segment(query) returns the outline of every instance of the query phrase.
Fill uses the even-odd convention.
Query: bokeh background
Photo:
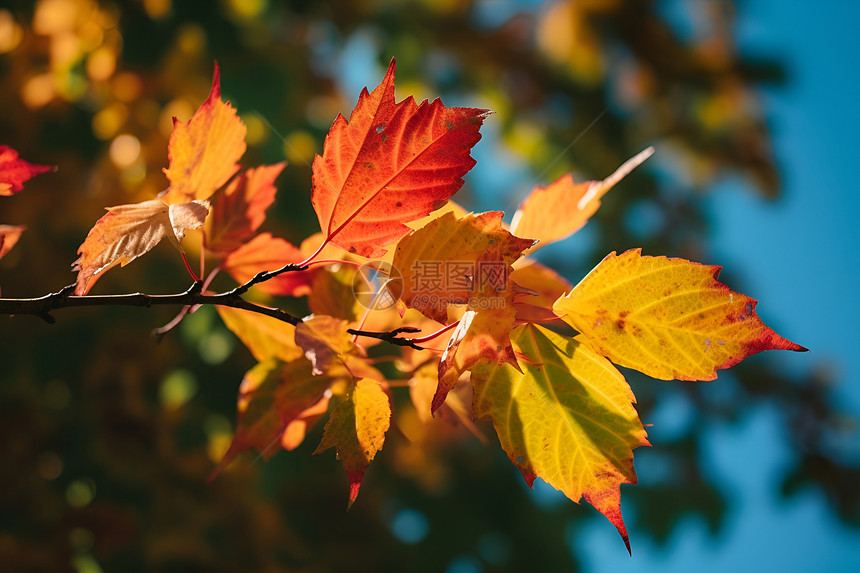
[[[297,450],[265,462],[246,454],[211,484],[205,480],[231,438],[238,383],[254,360],[209,309],[202,309],[159,343],[148,333],[171,319],[173,310],[112,308],[57,311],[52,327],[32,317],[0,318],[0,565],[7,571],[447,571],[854,571],[860,559],[860,368],[857,364],[859,195],[852,168],[858,157],[860,83],[856,78],[858,4],[835,1],[806,5],[768,0],[609,0],[217,1],[5,0],[0,8],[0,139],[30,161],[60,167],[29,182],[24,192],[0,202],[0,222],[29,225],[18,246],[0,262],[3,297],[39,296],[71,282],[76,249],[105,206],[148,200],[167,185],[162,173],[173,116],[186,120],[207,95],[215,58],[221,65],[222,89],[249,127],[246,166],[288,160],[266,229],[295,243],[318,229],[309,201],[310,163],[337,112],[349,113],[362,87],[378,83],[391,56],[398,61],[398,97],[442,97],[445,104],[492,108],[459,202],[474,210],[503,209],[510,215],[531,187],[572,171],[581,179],[601,179],[642,148],[654,144],[657,154],[608,195],[598,215],[577,235],[540,253],[574,283],[609,251],[631,248],[725,266],[722,280],[761,301],[757,311],[771,327],[814,352],[758,354],[709,383],[656,382],[627,371],[654,447],[636,450],[639,485],[621,492],[634,553],[630,558],[613,527],[590,507],[575,505],[539,482],[529,491],[488,430],[489,446],[445,420],[422,426],[404,398],[395,418],[404,435],[391,434],[367,475],[358,501],[347,514],[345,477],[333,455],[312,456],[319,429]],[[137,262],[100,280],[96,292],[177,292],[188,287],[182,262],[164,245]],[[299,313],[302,301],[278,301]]]

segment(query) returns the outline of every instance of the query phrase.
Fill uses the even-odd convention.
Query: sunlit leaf
[[[216,62],[210,95],[186,124],[174,119],[174,130],[171,135],[168,147],[169,167],[163,170],[171,185],[162,199],[169,204],[184,203],[193,200],[206,200],[239,170],[238,161],[246,150],[245,137],[247,129],[230,104],[221,100],[219,67]]]
[[[78,250],[79,257],[73,265],[73,270],[78,272],[75,295],[85,295],[105,271],[119,264],[124,266],[150,250],[166,237],[181,252],[180,242],[187,231],[202,226],[208,213],[209,206],[207,201],[192,201],[185,203],[168,205],[158,199],[135,204],[123,205],[108,208],[108,213],[97,221]]]
[[[586,276],[569,294],[560,298],[554,305],[555,313],[584,335],[593,349],[617,364],[634,369],[658,379],[711,380],[716,378],[716,370],[730,367],[752,354],[771,349],[802,351],[806,349],[781,337],[763,323],[754,311],[757,301],[731,290],[717,279],[721,267],[704,265],[677,258],[643,256],[638,248],[619,255],[611,253]]]
[[[221,263],[221,267],[225,270],[239,283],[245,283],[260,272],[277,270],[287,264],[300,262],[304,258],[298,248],[283,239],[274,237],[269,233],[260,233],[251,240],[227,255]],[[257,285],[260,290],[272,295],[301,296],[309,292],[311,281],[314,274],[312,270],[284,273]]]
[[[462,186],[462,176],[476,164],[469,151],[480,138],[479,129],[488,112],[480,109],[445,107],[439,99],[416,105],[412,97],[395,104],[394,89],[395,63],[393,59],[382,83],[370,93],[363,90],[349,121],[339,114],[326,138],[323,155],[316,157],[313,166],[312,202],[326,239],[350,252],[366,257],[378,257],[385,252],[384,246],[395,242],[410,230],[404,223],[420,218],[437,209]]]
[[[515,328],[511,336],[515,349],[521,356],[522,373],[510,366],[484,361],[473,369],[471,378],[474,389],[473,409],[476,419],[491,419],[502,446],[510,459],[520,470],[529,485],[539,477],[577,503],[582,497],[601,512],[615,525],[629,549],[629,542],[620,507],[620,484],[636,484],[632,450],[648,443],[646,433],[632,404],[636,401],[624,378],[611,363],[584,345],[536,325],[526,325]]]
[[[388,397],[376,381],[365,379],[358,379],[350,390],[346,399],[333,410],[325,428],[323,437],[315,453],[320,453],[330,448],[334,447],[345,469],[349,483],[349,505],[351,506],[357,497],[363,476],[376,454],[383,446],[385,434],[389,427],[391,411]]]
[[[206,248],[217,253],[226,254],[240,247],[250,239],[265,220],[265,212],[273,203],[276,191],[274,182],[286,164],[282,162],[272,165],[247,169],[232,180],[224,190],[213,198],[211,214],[208,219],[205,228]]]
[[[313,364],[313,374],[321,374],[326,371],[335,359],[343,360],[347,355],[356,354],[358,350],[350,335],[347,331],[348,321],[322,315],[324,316],[313,316],[306,318],[296,326],[295,335],[295,342],[304,352],[305,357]]]
[[[515,213],[511,223],[511,232],[517,236],[534,238],[540,240],[531,251],[569,236],[579,230],[598,209],[603,195],[635,168],[654,153],[654,149],[651,146],[626,162],[611,175],[602,181],[588,181],[576,184],[570,174],[563,176],[546,187],[536,186],[526,198]]]
[[[301,357],[286,363],[273,359],[258,364],[246,373],[239,390],[237,428],[229,448],[214,472],[213,476],[225,468],[239,454],[252,448],[256,450],[266,459],[271,458],[278,450],[284,432],[288,425],[302,416],[323,398],[330,385],[342,375],[343,369],[334,374],[313,375],[310,362]]]
[[[218,305],[216,309],[229,330],[233,332],[249,350],[257,361],[261,362],[274,358],[290,362],[304,355],[303,350],[295,344],[295,326],[276,318],[245,310]]]
[[[406,236],[397,245],[394,257],[394,266],[400,271],[402,278],[394,288],[406,305],[441,323],[447,323],[447,307],[449,303],[466,304],[478,294],[477,287],[485,276],[497,277],[501,273],[507,278],[511,265],[534,241],[515,237],[502,227],[502,213],[493,211],[476,215],[470,214],[458,219],[451,213],[447,213]],[[478,264],[484,253],[493,247],[499,255],[496,261],[483,260],[483,264]]]

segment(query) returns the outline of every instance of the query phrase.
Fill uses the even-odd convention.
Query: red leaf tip
[[[220,99],[221,95],[220,82],[220,72],[219,65],[216,59],[214,63],[213,79],[211,88],[208,100],[210,101]]]

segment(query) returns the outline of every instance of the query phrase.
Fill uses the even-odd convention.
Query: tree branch
[[[51,325],[57,321],[50,312],[62,308],[90,307],[99,306],[128,306],[148,308],[154,306],[179,305],[190,307],[196,305],[220,305],[249,311],[268,316],[297,326],[303,320],[281,309],[262,306],[245,300],[242,296],[252,284],[271,278],[267,273],[260,273],[248,282],[227,292],[214,294],[203,294],[203,281],[194,282],[185,292],[173,294],[153,295],[142,293],[133,293],[113,295],[95,295],[73,296],[75,284],[69,285],[56,292],[36,298],[10,299],[0,297],[0,315],[28,315],[37,316]],[[421,332],[418,328],[406,326],[386,332],[379,332],[348,329],[349,334],[381,340],[400,346],[423,350],[416,342],[430,338],[417,339],[401,338],[400,334]]]
[[[280,309],[261,306],[243,299],[241,295],[255,282],[252,280],[228,292],[215,294],[203,294],[202,289],[202,282],[198,281],[183,293],[160,295],[152,295],[141,293],[134,293],[114,295],[98,295],[72,296],[75,285],[69,285],[58,291],[38,298],[22,299],[0,299],[0,314],[38,316],[50,324],[55,323],[55,318],[51,315],[51,311],[61,308],[100,306],[121,306],[148,307],[163,305],[192,305],[205,304],[226,306],[246,310],[275,318],[294,325],[302,320]]]
[[[418,339],[400,338],[398,335],[402,333],[413,333],[420,332],[420,328],[410,327],[407,326],[398,328],[387,332],[377,332],[352,329],[346,330],[349,334],[382,340],[396,345],[413,348],[417,350],[425,350],[414,342]]]

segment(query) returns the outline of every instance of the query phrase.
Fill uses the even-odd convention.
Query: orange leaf
[[[320,453],[330,448],[334,447],[346,471],[350,486],[349,505],[351,506],[357,496],[363,476],[378,451],[382,448],[386,432],[390,425],[391,410],[388,397],[376,381],[365,379],[358,379],[345,400],[333,410],[325,428],[323,437],[315,453]]]
[[[659,379],[712,380],[716,378],[716,370],[731,367],[749,355],[771,349],[802,351],[806,349],[781,337],[763,323],[754,311],[757,301],[731,290],[717,279],[721,267],[704,265],[677,258],[641,256],[641,249],[632,249],[618,256],[613,251],[568,294],[560,298],[554,305],[554,312],[585,336],[584,342],[617,364],[634,369]]]
[[[431,412],[435,412],[441,407],[449,393],[457,383],[461,375],[482,360],[486,360],[497,363],[507,363],[519,370],[509,336],[514,325],[517,311],[513,305],[505,305],[498,309],[467,311],[460,320],[441,358],[438,371],[438,385],[431,404]]]
[[[10,196],[22,190],[24,182],[39,174],[55,169],[55,166],[33,164],[19,158],[18,152],[14,149],[4,145],[0,145],[0,196]]]
[[[333,382],[343,376],[343,370],[331,375],[314,376],[311,372],[311,364],[302,357],[286,363],[276,360],[269,360],[258,364],[246,373],[239,390],[237,428],[229,449],[213,473],[213,477],[222,470],[239,454],[251,448],[256,449],[266,460],[273,456],[288,424],[305,414],[307,410],[324,398],[326,391]]]
[[[261,233],[237,249],[229,253],[220,265],[239,283],[245,283],[260,272],[276,270],[289,263],[301,262],[304,257],[299,249],[283,239],[274,237],[269,233]],[[301,296],[309,292],[314,269],[309,269],[305,271],[284,273],[257,285],[260,290],[272,295]]]
[[[108,213],[97,221],[78,250],[79,258],[73,264],[73,270],[78,272],[75,295],[84,295],[91,289],[102,273],[118,264],[124,266],[150,250],[165,237],[181,252],[180,241],[184,238],[185,232],[202,226],[208,213],[208,201],[192,201],[180,204],[168,205],[158,199],[135,204],[123,205],[108,208]]]
[[[212,211],[206,225],[206,248],[220,255],[225,255],[241,246],[250,239],[265,220],[265,211],[272,205],[277,190],[274,185],[275,180],[284,168],[285,162],[248,169],[233,179],[223,191],[215,196],[212,202]]]
[[[327,412],[330,399],[325,394],[318,402],[303,411],[292,421],[288,424],[283,433],[281,440],[281,446],[288,451],[292,451],[298,447],[303,442],[308,430],[314,426],[323,416]]]
[[[511,232],[519,236],[536,238],[540,241],[532,250],[536,249],[569,236],[578,231],[597,210],[602,196],[636,167],[653,154],[654,149],[649,147],[626,162],[611,175],[602,181],[589,181],[576,184],[570,174],[563,176],[546,187],[535,187],[521,204],[511,221]]]
[[[429,424],[436,418],[440,417],[452,424],[460,423],[476,436],[482,443],[487,444],[487,438],[475,425],[472,420],[471,404],[472,400],[472,389],[470,384],[458,385],[456,389],[449,393],[443,405],[435,414],[431,414],[431,403],[437,388],[438,381],[439,361],[437,357],[422,364],[413,371],[409,383],[409,395],[418,417],[422,423]]]
[[[262,362],[275,357],[288,363],[302,356],[304,351],[295,344],[295,326],[275,318],[244,310],[218,305],[216,309],[227,327],[243,342],[257,361]]]
[[[364,88],[348,122],[341,114],[337,117],[326,139],[323,154],[314,159],[312,200],[325,240],[364,257],[378,257],[385,252],[384,246],[395,242],[410,230],[404,223],[420,218],[437,209],[462,186],[462,177],[475,165],[469,151],[480,138],[479,129],[488,112],[484,110],[458,107],[446,108],[439,99],[416,105],[412,97],[395,104],[394,95],[395,63],[393,59],[382,83],[370,93]]]
[[[15,246],[24,230],[26,230],[26,226],[22,225],[18,226],[4,225],[0,225],[0,259],[4,256]]]
[[[513,303],[517,310],[517,320],[521,322],[546,322],[557,317],[552,311],[552,306],[559,297],[572,289],[573,285],[555,271],[531,258],[527,258],[518,260],[510,277],[511,281],[516,284],[520,291],[524,291],[532,296],[523,295],[516,297]]]
[[[305,357],[312,362],[314,375],[321,374],[329,368],[335,358],[342,360],[348,355],[353,355],[359,351],[352,339],[352,335],[347,332],[348,322],[328,316],[312,316],[305,319],[296,326],[295,343],[304,350]]]
[[[486,279],[499,279],[506,282],[510,266],[534,241],[515,237],[502,227],[502,212],[492,211],[476,215],[470,214],[458,219],[451,213],[447,213],[406,236],[397,245],[393,261],[402,276],[399,284],[392,285],[392,292],[401,292],[401,298],[405,304],[420,311],[424,315],[443,324],[447,323],[447,306],[451,303],[466,304],[480,292],[476,287]],[[498,254],[497,260],[482,259],[482,265],[477,262],[491,246]]]
[[[169,204],[208,199],[215,191],[226,183],[239,169],[238,161],[246,150],[245,137],[247,129],[230,104],[221,100],[219,68],[216,61],[210,95],[185,125],[174,118],[174,130],[171,135],[168,147],[169,167],[163,170],[171,185],[162,199]]]

